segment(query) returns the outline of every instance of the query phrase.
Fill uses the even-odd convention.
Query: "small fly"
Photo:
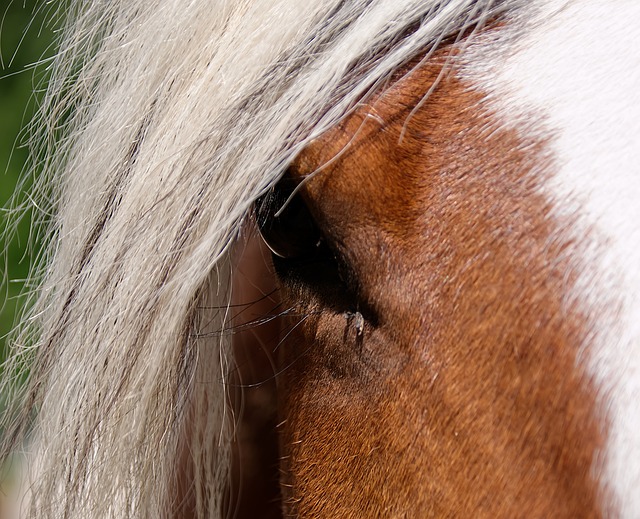
[[[348,321],[353,319],[353,323],[355,328],[357,337],[362,337],[364,329],[364,325],[365,323],[364,318],[360,312],[356,311],[357,312],[345,312],[345,316]]]

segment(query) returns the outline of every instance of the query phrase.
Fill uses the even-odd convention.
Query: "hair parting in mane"
[[[38,117],[39,137],[34,140],[33,157],[45,157],[44,172],[29,198],[41,213],[42,233],[48,249],[32,273],[33,300],[15,336],[2,385],[13,404],[3,416],[3,456],[24,449],[27,462],[25,516],[43,518],[171,517],[175,510],[175,471],[186,455],[191,461],[199,517],[219,517],[228,473],[231,418],[227,409],[225,381],[230,365],[230,337],[222,332],[230,296],[230,248],[254,201],[273,184],[300,150],[388,81],[397,69],[433,49],[443,39],[516,11],[517,1],[331,0],[301,2],[296,0],[94,1],[65,1],[66,19],[48,90]],[[16,383],[27,366],[29,370],[27,384]]]

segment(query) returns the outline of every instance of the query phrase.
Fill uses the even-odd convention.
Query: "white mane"
[[[229,424],[224,383],[230,361],[229,338],[222,331],[229,297],[230,264],[226,254],[254,200],[276,181],[292,158],[312,139],[341,119],[358,101],[383,84],[399,66],[436,46],[441,40],[510,11],[516,2],[464,0],[438,1],[412,0],[211,0],[75,1],[72,5],[39,121],[46,148],[35,150],[35,157],[45,156],[45,172],[31,196],[48,220],[45,232],[49,251],[34,275],[38,297],[15,340],[6,373],[18,373],[26,363],[32,365],[26,391],[6,380],[4,390],[14,389],[16,408],[5,416],[5,456],[23,444],[38,465],[30,476],[28,518],[166,517],[175,493],[175,469],[184,454],[193,457],[199,517],[219,517],[229,464]]]

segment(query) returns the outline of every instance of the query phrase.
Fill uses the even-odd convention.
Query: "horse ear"
[[[296,184],[290,179],[283,179],[255,202],[254,207],[254,215],[260,235],[267,246],[275,256],[285,259],[311,259],[317,255],[323,240],[322,234],[301,195],[295,192]]]

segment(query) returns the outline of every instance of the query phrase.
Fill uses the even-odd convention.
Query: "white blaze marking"
[[[589,352],[590,368],[600,389],[611,423],[605,457],[604,474],[596,474],[602,485],[610,489],[623,517],[640,517],[640,23],[640,0],[584,0],[570,3],[546,0],[537,21],[516,44],[489,42],[472,51],[465,76],[491,95],[494,105],[506,122],[522,129],[528,114],[544,115],[541,121],[548,133],[559,171],[546,193],[557,201],[558,214],[576,214],[580,220],[577,236],[583,239],[589,229],[597,242],[582,260],[588,269],[579,284],[579,298],[589,304],[595,317],[595,345]],[[499,55],[500,50],[509,50],[510,55]]]

